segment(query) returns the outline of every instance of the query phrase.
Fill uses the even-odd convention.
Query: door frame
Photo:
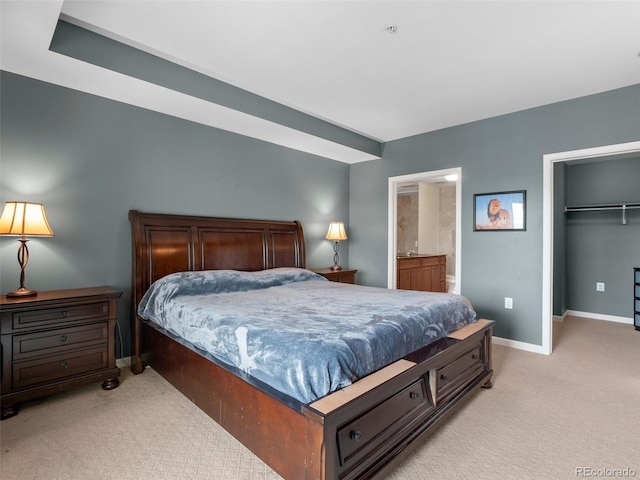
[[[445,169],[391,177],[388,178],[388,272],[387,288],[396,289],[397,237],[397,205],[398,185],[402,182],[427,180],[453,174],[458,175],[455,181],[456,191],[456,263],[455,272],[456,282],[455,293],[460,293],[461,289],[461,254],[462,250],[461,235],[461,211],[462,203],[461,199],[462,171],[462,167],[456,167]]]
[[[613,160],[618,155],[624,155],[640,153],[640,141],[609,145],[591,148],[547,154],[543,155],[543,263],[542,286],[542,340],[541,353],[551,354],[553,346],[553,301],[553,209],[553,167],[554,163],[603,157],[603,160]]]

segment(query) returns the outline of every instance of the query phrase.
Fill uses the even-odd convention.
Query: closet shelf
[[[640,203],[626,203],[624,204],[608,204],[592,205],[570,206],[565,206],[565,212],[599,211],[614,210],[621,210],[622,214],[622,218],[621,223],[625,226],[627,222],[626,211],[634,209],[640,209]]]

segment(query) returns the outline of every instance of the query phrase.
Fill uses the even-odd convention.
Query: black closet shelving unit
[[[634,268],[634,323],[635,329],[640,331],[640,268]]]

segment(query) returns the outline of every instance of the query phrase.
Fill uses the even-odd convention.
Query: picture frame
[[[516,190],[514,191],[496,192],[490,193],[474,194],[474,231],[526,231],[526,190]]]

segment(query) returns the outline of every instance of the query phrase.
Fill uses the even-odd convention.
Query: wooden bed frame
[[[410,453],[431,430],[457,408],[464,399],[481,386],[490,387],[492,374],[491,355],[492,321],[481,320],[425,347],[337,392],[305,405],[262,385],[246,375],[218,363],[207,355],[137,316],[136,310],[142,296],[154,281],[172,272],[212,269],[232,269],[252,271],[278,267],[306,267],[303,230],[299,222],[266,221],[141,213],[133,210],[129,212],[133,241],[132,290],[132,371],[139,375],[148,364],[280,475],[288,480],[315,479],[366,479],[381,475]]]

